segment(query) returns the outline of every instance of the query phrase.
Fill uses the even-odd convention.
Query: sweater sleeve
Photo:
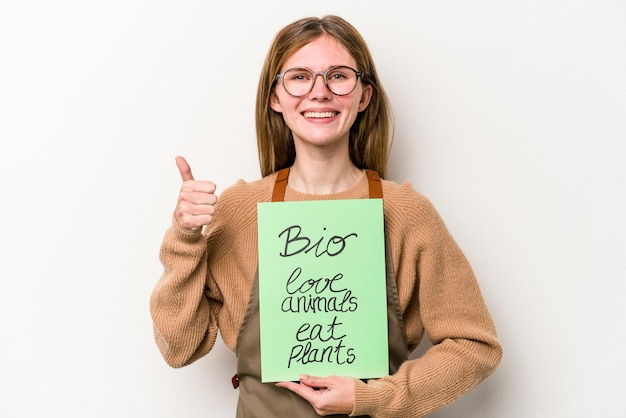
[[[207,247],[206,238],[201,232],[187,233],[181,230],[173,219],[171,227],[166,232],[160,251],[160,259],[164,269],[161,277],[154,288],[150,298],[150,310],[153,322],[155,340],[164,359],[170,366],[178,368],[191,363],[208,353],[212,348],[216,340],[218,330],[216,317],[213,312],[222,303],[219,299],[211,300],[206,296],[207,268]]]
[[[465,257],[431,204],[425,198],[417,217],[411,220],[410,235],[419,239],[416,264],[417,280],[415,287],[418,294],[412,299],[419,307],[416,311],[433,346],[422,357],[406,361],[395,374],[366,382],[355,380],[356,404],[351,416],[367,415],[378,418],[389,417],[423,417],[449,404],[478,385],[496,369],[502,357],[502,351],[492,319],[483,299],[475,276]],[[421,334],[422,330],[409,330],[408,334]],[[405,319],[405,323],[415,324],[420,321],[410,321]],[[399,292],[406,292],[411,290],[399,288]],[[415,210],[408,212],[415,214]]]

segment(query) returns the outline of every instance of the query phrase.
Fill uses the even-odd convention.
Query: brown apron
[[[259,298],[258,287],[258,268],[254,280],[246,313],[238,335],[236,350],[237,358],[237,374],[233,378],[233,387],[239,387],[239,394],[236,418],[271,418],[296,417],[300,418],[319,417],[309,403],[296,394],[286,389],[277,387],[272,383],[261,383]],[[386,271],[389,359],[389,373],[393,375],[407,358],[407,341],[399,305],[395,276],[389,254],[389,248],[386,244]],[[271,201],[283,201],[289,170],[284,168],[278,173]],[[382,198],[382,186],[378,174],[372,170],[367,170],[370,198]],[[348,417],[348,415],[332,415],[332,417]]]

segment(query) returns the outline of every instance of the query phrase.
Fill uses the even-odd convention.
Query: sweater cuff
[[[375,410],[377,409],[377,405],[381,402],[380,398],[374,394],[369,389],[367,383],[355,378],[355,404],[353,410],[350,414],[351,417],[355,417],[367,415],[373,415]]]

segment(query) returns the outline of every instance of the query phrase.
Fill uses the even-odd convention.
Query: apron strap
[[[289,168],[285,168],[280,170],[279,170],[276,178],[272,196],[272,202],[282,202],[284,199],[289,173]],[[379,174],[375,171],[370,169],[365,169],[368,178],[369,192],[369,198],[383,198],[382,185]]]
[[[284,201],[284,197],[289,173],[289,168],[284,168],[278,172],[273,191],[272,198],[272,202],[279,202]]]
[[[383,198],[382,185],[381,180],[379,174],[375,171],[370,169],[366,169],[366,173],[368,178],[369,188],[369,198]]]

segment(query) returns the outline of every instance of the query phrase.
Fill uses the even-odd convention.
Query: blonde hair
[[[272,92],[276,85],[276,77],[286,60],[299,49],[323,35],[330,35],[344,45],[355,59],[358,71],[364,72],[361,82],[372,87],[372,97],[367,108],[358,115],[350,131],[349,153],[353,164],[362,169],[368,168],[377,171],[381,177],[385,176],[388,157],[391,144],[393,124],[391,110],[387,96],[379,80],[372,57],[366,43],[358,31],[348,22],[337,16],[326,16],[322,18],[311,17],[300,19],[288,25],[278,32],[267,54],[259,80],[256,101],[256,126],[259,160],[262,177],[284,168],[289,167],[295,162],[295,148],[291,131],[284,121],[282,114],[271,109],[269,103]]]

